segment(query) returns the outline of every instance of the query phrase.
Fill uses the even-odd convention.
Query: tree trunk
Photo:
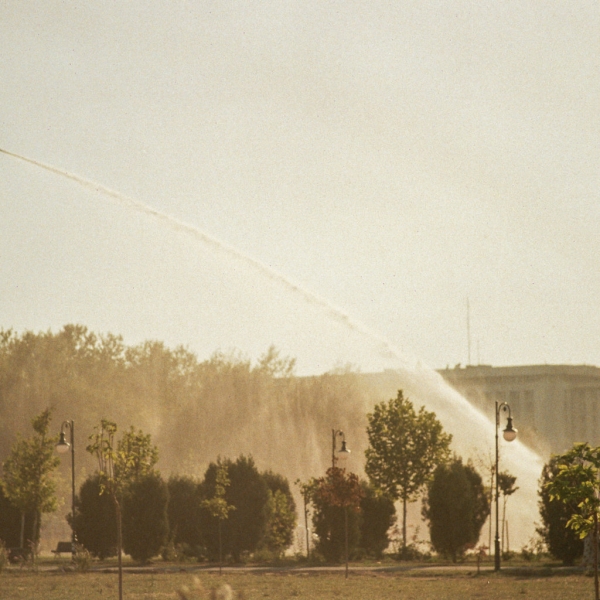
[[[117,498],[114,494],[112,495],[115,506],[116,511],[117,527],[117,547],[118,569],[118,580],[119,596],[119,600],[123,600],[122,570],[122,521],[121,508]]]
[[[594,512],[594,529],[593,533],[594,555],[594,572],[595,594],[595,600],[600,600],[600,594],[598,574],[598,514],[596,510]]]
[[[490,505],[489,522],[489,537],[488,550],[491,557],[492,541],[492,536],[493,514],[493,509],[492,511],[494,496],[494,479],[495,467],[492,466],[491,472],[490,485],[490,502],[489,507]]]
[[[32,539],[30,540],[30,544],[31,556],[32,564],[35,565],[35,561],[37,550],[37,545],[38,541],[37,536],[39,513],[36,509],[34,512],[33,528],[32,535]]]
[[[406,552],[407,542],[407,531],[406,527],[407,513],[407,500],[405,496],[402,500],[403,502],[403,512],[402,531],[403,549],[402,554],[404,558]]]
[[[24,544],[25,526],[25,511],[21,511],[21,523],[20,538],[20,542],[19,546],[20,548],[24,548]]]
[[[505,550],[505,545],[504,541],[505,539],[506,519],[505,521],[506,506],[507,498],[505,494],[503,497],[502,524],[502,528],[501,549],[503,554]]]
[[[345,577],[347,580],[348,576],[348,562],[349,558],[348,553],[348,507],[344,505],[345,517],[345,560],[346,564],[345,573]]]
[[[304,510],[305,520],[306,540],[306,544],[307,560],[310,560],[309,536],[308,523],[308,510],[307,505],[306,496],[303,496],[304,500]]]
[[[222,520],[220,518],[218,521],[219,548],[219,575],[222,575],[222,529],[221,524]]]

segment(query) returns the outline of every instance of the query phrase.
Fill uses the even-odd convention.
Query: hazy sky
[[[403,350],[436,368],[467,361],[467,297],[471,308],[471,361],[499,365],[545,363],[600,364],[600,151],[600,2],[532,1],[292,1],[230,2],[200,1],[92,2],[3,0],[0,13],[0,147],[96,181],[194,227],[338,307]],[[353,334],[305,295],[275,281],[249,263],[104,195],[0,153],[0,327],[55,331],[67,323],[82,323],[94,331],[122,334],[128,344],[151,338],[188,346],[203,360],[216,350],[237,348],[255,358],[273,344],[298,359],[299,373],[320,372],[348,362],[367,370],[390,366],[366,336]]]

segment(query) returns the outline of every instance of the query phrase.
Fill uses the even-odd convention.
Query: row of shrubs
[[[288,479],[271,471],[259,472],[252,457],[241,456],[234,461],[229,459],[219,460],[210,464],[202,481],[186,476],[171,476],[166,482],[156,470],[130,483],[122,498],[123,550],[135,560],[143,562],[159,555],[168,560],[218,560],[221,555],[234,562],[241,562],[251,555],[260,560],[276,560],[281,558],[295,540],[297,521],[296,506]],[[116,555],[115,505],[108,494],[101,494],[101,481],[97,474],[89,477],[82,485],[76,500],[75,520],[69,519],[74,526],[78,542],[94,556],[101,559]],[[360,510],[351,514],[348,521],[350,549],[362,555],[380,556],[389,544],[388,531],[395,521],[394,502],[378,493],[365,482],[361,482],[363,489]],[[344,513],[339,507],[313,507],[313,521],[316,537],[311,542],[325,561],[338,561],[343,557]],[[207,506],[207,500],[215,498],[219,469],[226,469],[228,482],[222,499],[230,509],[225,519],[216,519]]]

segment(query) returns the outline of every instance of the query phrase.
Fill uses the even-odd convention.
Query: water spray
[[[418,397],[421,402],[443,415],[443,422],[449,431],[464,437],[461,447],[462,452],[471,452],[474,446],[480,449],[492,440],[493,425],[491,420],[476,409],[455,390],[446,383],[439,373],[412,360],[408,360],[403,353],[382,336],[328,301],[309,291],[268,266],[196,227],[158,210],[144,203],[98,183],[62,169],[0,148],[1,153],[75,182],[84,188],[115,200],[132,210],[153,218],[176,232],[183,233],[232,259],[239,261],[308,303],[317,307],[335,322],[376,342],[377,353],[383,358],[394,360],[402,374],[404,386]],[[537,480],[541,471],[542,461],[534,452],[517,442],[510,460],[510,467],[519,477],[522,491],[527,494],[527,505],[519,513],[519,527],[530,531],[537,516],[537,507],[535,502]]]
[[[295,294],[302,296],[305,301],[322,309],[333,320],[354,331],[369,337],[377,342],[377,351],[382,358],[394,360],[405,366],[409,360],[385,338],[328,301],[298,284],[270,267],[209,234],[199,228],[160,211],[141,201],[130,197],[96,182],[62,169],[0,148],[0,153],[4,154],[75,182],[84,188],[116,200],[128,208],[155,219],[175,231],[189,235],[194,239],[250,267]]]

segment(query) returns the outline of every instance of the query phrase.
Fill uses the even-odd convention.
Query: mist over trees
[[[255,364],[239,354],[218,352],[203,362],[183,346],[171,350],[159,341],[149,341],[133,346],[126,345],[120,336],[111,334],[97,335],[81,325],[67,325],[58,332],[18,333],[11,330],[0,330],[0,460],[6,459],[18,431],[26,431],[33,416],[50,406],[58,423],[65,419],[74,419],[77,430],[75,441],[77,487],[96,467],[95,460],[84,451],[88,436],[99,421],[106,417],[125,426],[133,424],[149,434],[161,450],[160,467],[163,473],[202,477],[209,463],[217,456],[253,455],[260,470],[270,469],[286,475],[290,479],[305,478],[324,471],[330,460],[329,431],[332,425],[343,428],[357,453],[366,446],[366,411],[371,395],[356,373],[346,370],[305,378],[292,377],[295,362],[271,347]],[[63,461],[61,472],[68,478],[69,461]]]
[[[176,516],[175,504],[197,513],[197,502],[214,497],[206,489],[206,475],[223,456],[252,457],[252,468],[238,470],[249,476],[256,470],[261,476],[259,504],[266,517],[251,517],[259,530],[251,541],[241,540],[235,524],[242,516],[241,502],[233,499],[236,474],[233,461],[226,459],[231,486],[226,500],[237,508],[222,522],[226,552],[236,557],[259,544],[274,554],[283,552],[291,540],[290,524],[296,522],[295,507],[288,481],[307,480],[326,472],[331,460],[331,427],[343,429],[352,451],[352,471],[362,472],[364,451],[371,446],[369,476],[381,490],[363,497],[361,517],[356,519],[357,539],[367,553],[379,555],[387,543],[387,524],[394,523],[393,499],[401,499],[405,504],[419,497],[437,462],[445,459],[450,441],[433,413],[415,409],[400,393],[396,399],[376,406],[372,415],[367,414],[377,400],[389,396],[388,388],[347,367],[313,377],[294,377],[294,361],[270,347],[255,363],[238,353],[217,352],[203,362],[183,346],[171,349],[159,341],[149,341],[129,347],[119,335],[98,335],[79,325],[67,325],[58,332],[22,333],[0,330],[0,461],[5,460],[20,431],[26,431],[33,416],[50,407],[58,423],[69,418],[75,422],[76,486],[80,492],[77,509],[81,511],[85,491],[93,493],[98,462],[86,450],[89,434],[108,417],[125,428],[117,452],[149,444],[149,438],[160,450],[160,464],[173,504],[170,508],[170,544],[187,548],[192,556],[207,546],[202,527],[188,529]],[[400,486],[377,455],[377,444],[386,438],[379,429],[389,417],[384,409],[395,402],[403,406],[396,411],[404,425],[399,432],[398,445],[412,433],[414,453],[431,444],[435,450],[416,475],[409,473]],[[71,462],[62,460],[58,496],[67,497]],[[104,556],[114,553],[115,539],[105,539],[92,552]],[[131,480],[144,466],[131,464]],[[75,523],[83,538],[84,522]],[[390,371],[388,386],[397,384]],[[157,458],[152,452],[148,459],[153,466]],[[106,519],[115,518],[106,505]],[[369,542],[366,531],[378,534]],[[217,547],[213,544],[208,554],[216,555]],[[80,487],[87,480],[90,490]]]

